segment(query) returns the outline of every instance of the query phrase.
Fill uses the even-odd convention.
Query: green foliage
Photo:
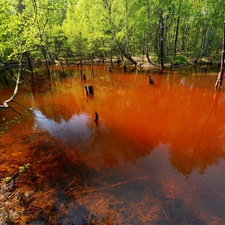
[[[181,65],[187,65],[188,63],[188,61],[186,57],[181,55],[176,55],[178,56],[175,56],[173,63],[174,66]]]
[[[24,165],[19,167],[19,172],[20,174],[26,171],[30,166],[30,165],[31,164],[28,163],[24,164]]]
[[[6,183],[12,179],[11,175],[10,177],[7,177],[1,178],[1,182]]]
[[[31,164],[28,163],[24,164],[25,165],[19,167],[19,173],[18,174],[19,176],[27,170],[30,166],[30,165]],[[14,177],[13,176],[9,176],[7,177],[1,178],[1,182],[6,183],[10,181],[12,181],[10,180]]]
[[[3,122],[1,126],[0,127],[0,138],[5,132],[6,131],[7,131],[10,125],[16,123],[18,123],[18,125],[21,121],[21,117],[14,117],[14,119],[10,121],[6,121],[5,123],[5,118],[2,118],[2,122]]]
[[[112,53],[119,56],[121,49],[133,56],[145,54],[147,47],[149,54],[159,56],[161,38],[160,36],[159,15],[161,15],[164,27],[164,57],[172,57],[178,52],[186,57],[189,52],[193,52],[193,57],[216,55],[221,49],[221,40],[223,29],[223,23],[225,2],[221,0],[217,1],[209,0],[189,1],[169,0],[145,0],[141,1],[137,0],[78,0],[74,1],[66,0],[20,0],[19,2],[15,0],[0,0],[0,61],[3,62],[12,59],[17,59],[19,51],[19,42],[22,47],[22,52],[29,51],[33,57],[43,59],[42,50],[44,48],[48,57],[53,54],[55,58],[66,57],[73,57],[86,58],[96,56],[108,56]],[[176,59],[175,64],[184,63],[182,59]],[[177,36],[177,44],[174,43]]]

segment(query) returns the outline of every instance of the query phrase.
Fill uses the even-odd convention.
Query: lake
[[[162,69],[153,68],[147,71],[129,69],[123,74],[121,66],[115,66],[112,72],[108,72],[108,66],[94,66],[94,76],[91,75],[90,66],[84,66],[83,71],[86,76],[86,81],[82,79],[78,67],[52,67],[50,79],[42,74],[32,81],[25,79],[15,100],[27,108],[32,108],[31,112],[15,103],[10,104],[25,117],[20,121],[17,114],[9,109],[0,111],[0,128],[8,127],[0,139],[0,174],[2,178],[18,175],[15,185],[15,190],[11,194],[11,201],[3,199],[0,214],[8,217],[19,224],[74,224],[78,225],[97,224],[128,224],[132,225],[149,224],[225,224],[225,91],[215,92],[214,87],[218,72],[204,67],[200,68]],[[13,91],[13,86],[0,90],[1,100],[7,99]],[[94,94],[87,94],[85,86],[93,86]],[[148,75],[154,80],[155,85],[148,82]],[[99,120],[94,121],[96,112]],[[21,167],[25,168],[23,172],[18,172]]]

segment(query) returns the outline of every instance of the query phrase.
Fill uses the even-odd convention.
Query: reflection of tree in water
[[[170,154],[170,161],[174,169],[183,174],[186,176],[190,175],[193,171],[197,170],[201,176],[202,175],[203,175],[208,168],[208,167],[219,164],[220,159],[225,159],[225,153],[224,149],[218,148],[215,147],[217,146],[211,147],[207,145],[206,145],[194,151],[195,150],[185,151],[183,150],[179,152],[179,151],[175,152],[171,151]]]
[[[10,155],[2,155],[3,158],[7,156],[7,160],[0,165],[1,169],[8,167],[8,170],[15,171],[18,167],[26,162],[30,162],[30,167],[18,180],[16,184],[16,192],[11,193],[14,202],[10,207],[16,210],[17,214],[9,214],[14,221],[18,223],[72,224],[130,224],[134,225],[139,224],[206,224],[206,218],[209,218],[203,212],[199,213],[199,204],[184,191],[178,182],[174,181],[164,181],[153,174],[149,174],[145,176],[142,170],[147,168],[139,168],[130,163],[120,163],[112,169],[106,165],[105,159],[94,150],[89,152],[84,151],[75,147],[62,145],[61,141],[52,138],[44,132],[39,133],[23,135],[21,141],[21,136],[16,137],[12,140],[5,135],[2,140],[6,144],[4,148],[1,148],[1,152],[5,152],[9,145],[9,142],[18,143],[16,148],[12,148]],[[14,162],[8,166],[7,161]],[[14,155],[17,154],[16,161]]]
[[[161,96],[162,89],[154,88],[152,92],[143,99],[143,106],[138,108],[136,104],[143,97],[137,93],[131,95],[128,90],[117,90],[113,94],[124,98],[117,104],[112,104],[100,110],[100,119],[97,127],[89,113],[85,114],[80,113],[84,99],[71,92],[67,91],[62,87],[57,95],[57,100],[43,94],[39,104],[45,106],[40,108],[41,116],[48,118],[54,127],[62,123],[66,126],[61,134],[65,131],[65,137],[72,140],[76,134],[75,125],[72,121],[81,120],[80,115],[84,116],[80,131],[91,135],[86,138],[77,139],[79,143],[77,146],[76,141],[65,144],[57,135],[50,135],[45,132],[19,137],[12,143],[18,143],[17,147],[12,149],[11,154],[3,155],[14,164],[1,163],[0,168],[7,168],[12,171],[27,162],[31,164],[29,170],[20,177],[16,185],[19,196],[15,194],[15,207],[18,214],[13,217],[17,223],[74,224],[167,224],[207,224],[207,221],[213,222],[217,219],[222,225],[223,217],[215,218],[216,213],[207,213],[201,206],[200,190],[196,191],[193,187],[177,180],[175,176],[167,178],[167,173],[159,173],[161,165],[157,165],[157,170],[151,170],[151,163],[140,166],[140,160],[149,156],[159,143],[167,143],[170,148],[170,162],[175,169],[187,176],[195,170],[205,171],[208,166],[216,163],[225,154],[217,147],[222,145],[223,139],[218,140],[218,145],[205,139],[203,134],[199,145],[189,140],[194,140],[191,129],[187,131],[174,121],[183,117],[183,113],[176,110],[171,99],[177,102],[177,93],[186,97],[183,106],[189,112],[190,99],[189,95],[186,98],[187,93],[166,84],[163,100]],[[207,119],[204,113],[202,120],[197,121],[200,117],[195,118],[193,124],[199,139],[204,123]],[[185,143],[174,141],[179,131],[187,138]],[[221,128],[215,128],[212,136],[212,140],[221,133]],[[116,110],[112,112],[115,107],[120,110],[119,104],[125,104],[130,103],[117,114]],[[5,153],[10,145],[4,143],[4,148],[0,150]],[[124,122],[124,117],[117,116],[121,113],[130,119]],[[169,85],[177,81],[179,77],[172,81],[168,79]],[[64,105],[61,109],[58,103],[63,101]],[[190,123],[193,118],[189,117],[185,122]],[[108,98],[113,97],[108,93],[103,97]],[[146,104],[152,105],[146,111]],[[78,145],[82,142],[89,142],[84,145]],[[197,94],[205,95],[198,90]],[[211,132],[205,129],[204,134]],[[130,113],[131,106],[134,114]],[[9,144],[10,140],[3,139]],[[36,95],[36,102],[40,101]],[[112,123],[106,123],[111,119]],[[173,144],[168,143],[171,139]],[[184,79],[185,84],[189,83]],[[194,90],[188,93],[193,94]],[[52,93],[54,97],[54,87]],[[132,126],[128,124],[132,121]],[[55,109],[51,109],[52,105]],[[214,199],[214,203],[218,201]]]
[[[170,154],[170,161],[174,169],[177,169],[177,171],[185,175],[186,176],[190,175],[196,168],[197,167],[196,162],[196,160],[194,159],[192,154],[188,154],[184,155],[182,150],[180,156],[178,151],[175,153],[171,151]]]
[[[141,133],[135,133],[135,127],[133,131],[135,135],[131,137],[127,134],[131,131],[123,130],[119,127],[106,127],[103,120],[99,124],[95,124],[92,117],[83,113],[81,114],[74,114],[68,121],[64,121],[62,118],[59,122],[55,121],[55,118],[47,118],[40,110],[35,110],[36,122],[35,126],[47,131],[55,138],[60,138],[63,143],[67,146],[74,146],[72,145],[80,146],[84,150],[93,151],[98,154],[100,153],[104,159],[106,164],[112,166],[117,164],[119,159],[129,161],[136,164],[139,157],[143,157],[149,155],[151,152],[160,142],[158,138],[154,136],[154,133],[148,134],[148,138]],[[130,130],[129,126],[127,129]]]
[[[106,165],[113,167],[117,164],[120,160],[130,162],[136,165],[138,158],[150,155],[155,146],[157,146],[159,142],[156,142],[153,137],[151,142],[150,137],[146,142],[146,139],[142,137],[142,135],[137,133],[135,137],[129,137],[124,129],[122,131],[120,127],[109,127],[105,126],[104,122],[102,120],[94,129],[90,141],[90,147],[91,151],[94,151],[102,156]]]
[[[74,113],[74,105],[76,105],[76,97],[72,96],[71,92],[66,91],[71,88],[73,84],[71,79],[65,79],[65,74],[67,78],[68,77],[74,76],[75,72],[70,69],[74,69],[73,67],[66,70],[68,71],[63,71],[63,74],[60,73],[61,69],[60,68],[52,67],[51,77],[47,76],[42,72],[37,73],[35,77],[32,78],[31,87],[33,97],[36,105],[41,112],[48,117],[52,117],[58,122],[62,119],[67,120],[71,118]],[[60,86],[61,82],[65,82],[63,86]],[[55,96],[56,91],[58,100]]]
[[[46,117],[53,118],[56,122],[60,122],[61,119],[68,120],[71,118],[74,112],[70,109],[69,104],[71,104],[67,102],[66,99],[71,99],[70,93],[65,93],[67,94],[62,93],[61,96],[63,96],[63,100],[60,105],[58,102],[60,101],[55,101],[53,95],[55,94],[51,92],[53,91],[50,91],[46,92],[40,92],[33,94],[33,95],[35,102],[36,108],[42,112]]]
[[[84,125],[89,131],[91,135],[90,143],[88,148],[96,151],[100,150],[106,164],[113,166],[117,164],[120,157],[136,164],[138,157],[142,157],[150,154],[153,149],[161,142],[165,143],[172,141],[171,149],[171,165],[186,176],[195,170],[199,170],[202,175],[208,166],[216,164],[220,157],[224,157],[223,152],[218,149],[222,142],[218,141],[218,145],[209,146],[209,141],[201,138],[201,132],[205,129],[203,124],[210,118],[213,118],[212,114],[207,118],[207,113],[197,116],[193,119],[191,112],[192,103],[194,96],[203,96],[197,98],[204,102],[205,96],[209,95],[207,90],[197,89],[193,89],[193,85],[196,81],[200,86],[208,79],[204,79],[200,76],[190,78],[186,76],[182,77],[184,83],[187,87],[191,86],[187,94],[187,88],[184,89],[174,86],[174,83],[180,82],[181,78],[178,76],[168,76],[167,83],[163,77],[159,77],[166,83],[157,80],[157,85],[163,85],[160,89],[154,88],[152,93],[142,100],[144,105],[148,104],[151,105],[150,112],[138,111],[139,105],[131,105],[135,117],[129,111],[130,104],[127,107],[128,111],[121,112],[130,117],[130,121],[135,124],[133,127],[128,124],[123,125],[123,129],[119,125],[124,121],[118,121],[118,116],[115,109],[113,113],[111,109],[116,105],[108,103],[108,108],[103,108],[105,114],[111,114],[111,118],[115,118],[112,126],[107,124],[107,129],[102,129],[101,125],[94,130],[91,121]],[[41,106],[40,109],[44,116],[54,118],[54,121],[59,124],[63,121],[70,123],[74,115],[79,113],[84,105],[80,93],[71,92],[63,87],[59,87],[57,99],[53,98],[50,103],[43,95],[40,101]],[[183,119],[188,124],[193,124],[193,130],[188,130],[184,127],[180,129],[176,122],[174,127],[172,122]],[[122,104],[128,103],[123,101],[127,98],[123,96],[124,92],[116,91],[112,94],[121,98]],[[212,136],[215,140],[220,134],[221,125],[214,129]],[[147,123],[140,125],[140,129],[136,132],[138,118],[143,118]],[[175,109],[177,103],[172,103],[180,100],[181,97],[183,104],[183,110]],[[141,93],[137,93],[131,98],[139,101],[142,97]],[[172,139],[186,138],[183,145]],[[69,130],[66,135],[71,141],[74,136]],[[196,147],[196,138],[201,139],[201,145]],[[165,93],[163,99],[160,92],[164,89]],[[129,137],[131,131],[137,135]],[[175,128],[175,136],[172,138],[173,130]],[[107,99],[112,96],[107,92]],[[181,133],[181,138],[176,134],[179,132]],[[178,92],[183,97],[176,96]],[[187,116],[183,114],[186,108]],[[211,111],[214,112],[215,106],[213,106]],[[114,85],[118,84],[114,80]],[[62,105],[58,104],[63,101]],[[158,116],[159,112],[162,116]],[[196,136],[192,135],[193,132]],[[118,105],[118,111],[120,110]]]
[[[210,109],[208,114],[206,113],[205,119],[201,125],[197,124],[195,129],[199,130],[198,134],[197,141],[191,142],[189,144],[189,149],[182,149],[182,145],[178,150],[175,146],[171,146],[170,151],[170,160],[173,167],[186,176],[190,175],[194,170],[198,170],[199,174],[203,175],[209,166],[217,165],[219,163],[220,159],[225,158],[225,152],[223,147],[224,139],[223,140],[224,127],[220,125],[225,123],[225,118],[222,116],[216,114],[218,105],[219,97],[219,92],[216,92],[213,99],[213,103]],[[211,130],[207,129],[210,122],[211,122],[210,126]],[[218,122],[218,117],[220,119]],[[191,140],[188,139],[187,142]]]

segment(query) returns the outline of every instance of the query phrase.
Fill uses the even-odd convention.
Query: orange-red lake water
[[[21,192],[34,192],[31,203],[27,205],[30,211],[14,220],[31,223],[50,224],[130,224],[134,225],[145,224],[225,224],[225,93],[223,89],[219,92],[214,92],[214,86],[217,76],[217,72],[186,70],[161,70],[153,69],[148,72],[138,71],[123,73],[121,67],[115,67],[111,74],[105,66],[96,66],[94,78],[90,73],[90,67],[83,67],[87,80],[81,80],[79,72],[75,67],[66,72],[65,76],[59,74],[56,68],[52,68],[51,80],[39,79],[32,82],[25,82],[21,87],[15,100],[26,107],[34,109],[30,113],[18,105],[12,103],[16,110],[24,114],[24,119],[19,123],[12,123],[0,139],[0,177],[6,177],[18,170],[20,166],[29,163],[31,167],[21,177],[22,181],[18,184]],[[4,127],[6,121],[12,120],[18,114],[9,109],[0,111],[1,126]],[[7,88],[0,90],[1,100],[9,98],[14,88]],[[93,85],[95,95],[87,95],[83,85]],[[155,85],[148,84],[148,74],[154,79]],[[98,115],[98,122],[94,121],[96,111]]]

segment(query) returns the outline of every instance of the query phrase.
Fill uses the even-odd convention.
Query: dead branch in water
[[[140,177],[138,178],[137,178],[121,182],[116,183],[111,185],[106,186],[94,189],[82,191],[81,192],[73,193],[74,196],[82,194],[96,192],[96,191],[100,191],[115,187],[129,183],[140,180],[148,180],[151,178],[147,177]],[[71,189],[67,191],[67,193],[72,191],[75,189]]]

